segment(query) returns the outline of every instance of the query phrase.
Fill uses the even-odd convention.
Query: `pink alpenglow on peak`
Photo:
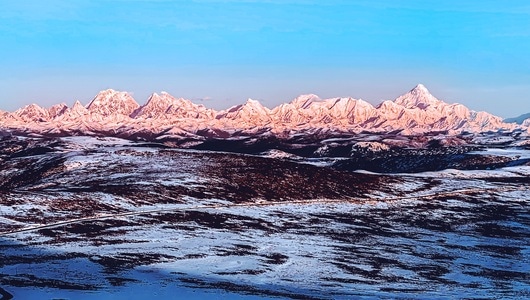
[[[54,105],[48,109],[49,116],[52,120],[53,119],[63,114],[68,110],[68,106],[64,103],[62,103]]]
[[[301,95],[296,98],[289,103],[295,107],[303,109],[306,109],[313,104],[313,103],[322,101],[317,95],[311,94],[307,94],[305,95]]]
[[[72,107],[71,108],[67,108],[61,115],[57,116],[55,120],[56,120],[57,123],[66,122],[73,122],[81,120],[83,120],[89,113],[88,109],[79,102],[81,101],[76,101]]]
[[[33,122],[45,122],[49,120],[49,112],[45,109],[36,104],[30,104],[14,112],[13,115],[16,118],[21,121],[30,123]]]
[[[165,115],[169,108],[174,105],[178,105],[178,101],[172,96],[166,93],[157,94],[156,93],[151,94],[146,103],[146,104],[139,107],[130,115],[133,118],[156,118]]]
[[[161,92],[160,94],[154,93],[150,96],[146,104],[137,108],[130,116],[135,119],[188,119],[186,118],[195,119],[206,119],[210,118],[214,115],[214,111],[185,99],[181,98],[176,98],[166,92]]]
[[[243,104],[234,106],[226,110],[216,111],[182,98],[176,98],[166,92],[152,93],[145,104],[140,106],[129,93],[110,89],[99,92],[86,107],[78,101],[70,108],[63,104],[54,105],[49,109],[45,109],[35,104],[29,105],[12,113],[4,112],[0,113],[0,128],[21,133],[65,135],[73,134],[102,135],[109,134],[125,137],[187,137],[205,134],[209,136],[230,136],[236,134],[251,135],[264,132],[283,135],[287,133],[309,133],[320,131],[342,133],[372,132],[376,133],[393,132],[400,132],[405,135],[418,135],[430,132],[446,132],[450,134],[522,130],[526,131],[530,125],[529,120],[522,125],[504,123],[502,119],[485,112],[475,112],[460,104],[448,104],[431,95],[425,86],[420,84],[411,90],[393,101],[384,101],[376,107],[365,101],[348,97],[340,98],[322,99],[313,94],[301,95],[289,103],[285,103],[271,109],[265,107],[258,101],[249,99]]]
[[[430,106],[435,106],[445,104],[433,96],[424,85],[418,84],[417,86],[404,95],[397,98],[394,102],[406,108],[410,108],[410,109],[414,108],[425,109]]]
[[[221,111],[217,113],[216,118],[218,120],[225,120],[231,122],[235,125],[239,124],[239,126],[247,128],[259,126],[264,126],[270,122],[271,122],[271,111],[267,108],[262,105],[258,100],[248,99],[244,104],[231,107],[227,110]]]
[[[94,114],[98,114],[104,117],[118,115],[123,115],[128,116],[132,114],[140,105],[135,101],[133,97],[126,92],[120,92],[110,89],[106,90],[102,91],[89,103],[87,107],[88,111]]]

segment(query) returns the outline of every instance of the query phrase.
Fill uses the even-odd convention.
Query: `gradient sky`
[[[526,0],[484,0],[480,1],[452,0],[326,0],[200,0],[193,1],[145,0],[23,0],[0,0],[0,109],[10,111],[33,102],[45,106],[61,102],[71,105],[77,99],[86,104],[100,90],[110,88],[132,92],[138,103],[144,103],[151,92],[166,91],[177,97],[185,97],[218,109],[244,102],[248,98],[258,99],[269,108],[288,101],[300,94],[314,93],[322,97],[352,96],[376,104],[386,99],[393,99],[420,83],[426,85],[435,96],[448,102],[459,102],[475,110],[485,110],[503,117],[516,116],[530,111],[530,2]]]

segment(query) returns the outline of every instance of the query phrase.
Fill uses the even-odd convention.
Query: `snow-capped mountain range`
[[[506,123],[501,118],[485,112],[475,112],[460,104],[448,104],[431,95],[425,86],[419,84],[413,89],[393,101],[384,101],[376,107],[361,99],[347,98],[320,99],[317,95],[301,95],[289,103],[282,104],[272,109],[267,108],[257,101],[250,99],[245,103],[225,110],[217,111],[181,98],[176,98],[165,92],[152,94],[144,105],[139,105],[130,94],[109,89],[101,92],[85,107],[78,100],[71,108],[64,104],[55,105],[48,109],[32,104],[12,112],[0,112],[0,127],[6,130],[29,134],[52,135],[110,135],[131,138],[156,139],[173,138],[185,138],[194,136],[227,138],[260,134],[288,135],[298,133],[330,132],[341,133],[371,132],[376,133],[398,132],[403,135],[418,135],[436,132],[443,132],[449,135],[454,135],[467,132],[472,133],[521,130],[529,131],[530,120],[522,125]]]

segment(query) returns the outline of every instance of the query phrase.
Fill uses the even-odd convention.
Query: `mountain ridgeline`
[[[34,104],[29,105],[12,112],[0,112],[0,127],[4,132],[36,136],[65,136],[76,135],[113,136],[136,140],[163,141],[171,140],[192,143],[215,139],[226,140],[253,137],[261,137],[290,138],[302,135],[324,137],[365,133],[378,134],[393,134],[401,136],[412,136],[439,135],[452,136],[490,132],[528,132],[528,122],[521,124],[505,123],[501,118],[485,112],[476,112],[460,104],[448,104],[431,95],[425,87],[421,84],[393,101],[384,101],[376,107],[361,99],[347,98],[338,98],[322,99],[315,95],[301,95],[289,103],[282,104],[272,109],[265,107],[257,101],[250,99],[245,103],[225,110],[217,111],[181,98],[176,98],[165,92],[152,94],[144,105],[139,105],[130,94],[109,89],[100,92],[88,105],[84,106],[78,100],[71,108],[64,104],[57,104],[47,109]]]

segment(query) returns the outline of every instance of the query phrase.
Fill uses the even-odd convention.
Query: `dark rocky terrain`
[[[307,299],[367,297],[390,298],[525,298],[530,296],[530,263],[527,258],[530,250],[530,218],[528,153],[523,149],[497,149],[487,152],[484,146],[455,146],[420,149],[392,148],[380,151],[352,150],[352,144],[343,146],[346,155],[335,155],[303,157],[292,153],[271,159],[273,152],[256,149],[247,154],[171,148],[167,145],[139,143],[109,138],[24,138],[11,136],[0,141],[0,286],[4,299],[42,298],[44,294],[62,298],[88,293],[98,297],[144,299],[149,296],[170,297],[176,292],[199,291],[200,298],[212,297],[222,291],[230,298],[242,297]],[[362,169],[389,174],[367,174],[354,169]],[[417,171],[434,171],[425,173],[393,174]]]

